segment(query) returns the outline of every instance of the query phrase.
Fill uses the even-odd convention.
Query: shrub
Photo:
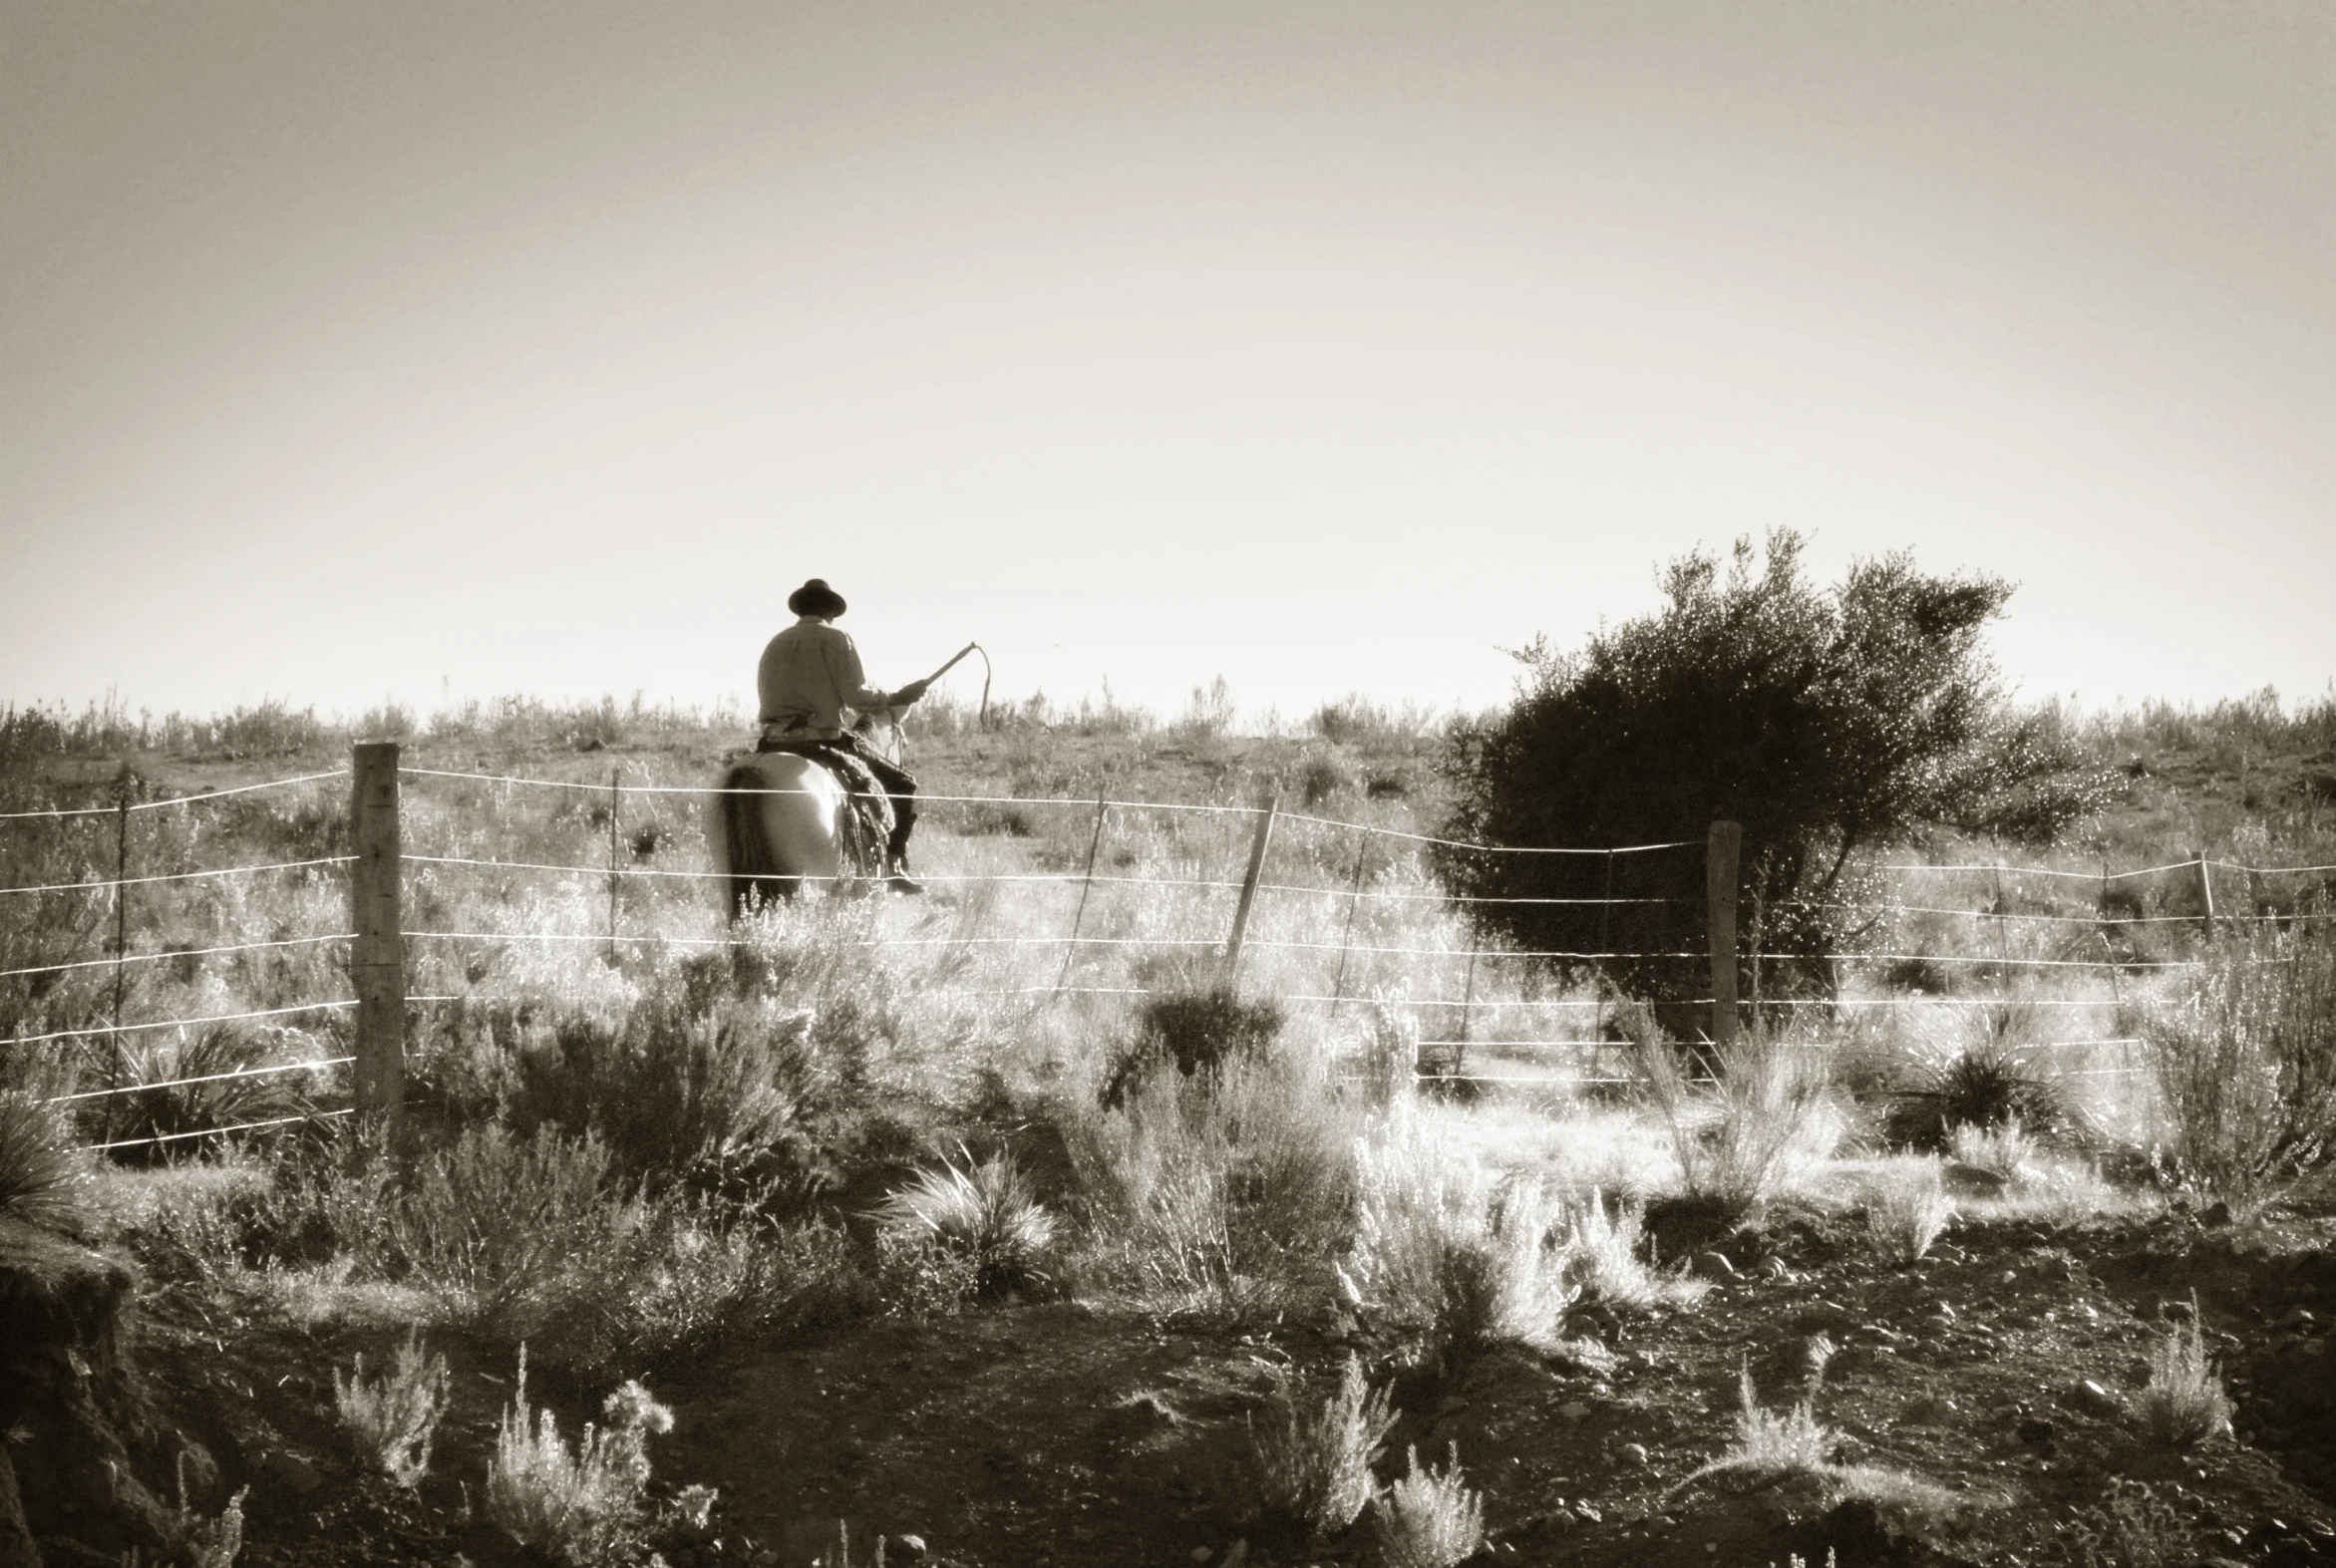
[[[1539,1185],[1520,1182],[1502,1188],[1478,1161],[1408,1129],[1398,1128],[1361,1146],[1357,1156],[1359,1187],[1354,1245],[1342,1272],[1353,1303],[1406,1330],[1425,1333],[1439,1351],[1460,1356],[1499,1342],[1548,1348],[1556,1342],[1575,1293],[1564,1248],[1553,1235],[1555,1215]]]
[[[1235,1061],[1212,1076],[1156,1078],[1113,1110],[1088,1114],[1070,1127],[1072,1157],[1088,1199],[1094,1260],[1108,1278],[1157,1311],[1191,1310],[1241,1317],[1321,1299],[1352,1233],[1354,1123],[1316,1071],[1293,1064]]]
[[[1939,1164],[1935,1158],[1902,1161],[1879,1177],[1867,1197],[1865,1217],[1868,1236],[1882,1256],[1893,1263],[1909,1264],[1924,1256],[1956,1211],[1945,1191]]]
[[[1382,1441],[1394,1422],[1387,1390],[1369,1390],[1359,1359],[1348,1355],[1338,1390],[1310,1414],[1286,1390],[1277,1395],[1265,1423],[1251,1422],[1251,1436],[1260,1490],[1267,1510],[1318,1537],[1329,1537],[1353,1523],[1374,1493],[1373,1467],[1383,1453]]]
[[[1374,1521],[1383,1559],[1389,1568],[1454,1568],[1476,1554],[1483,1544],[1483,1498],[1463,1482],[1455,1443],[1442,1470],[1420,1468],[1416,1446],[1407,1450],[1408,1472],[1373,1500]]]
[[[1526,690],[1506,713],[1457,729],[1446,768],[1456,798],[1444,835],[1454,841],[1542,848],[1701,841],[1715,818],[1741,822],[1749,945],[1764,953],[1768,994],[1829,994],[1830,978],[1818,955],[1841,949],[1856,891],[1858,851],[1934,823],[2041,841],[2092,806],[2101,786],[2078,771],[2077,751],[2041,718],[2007,717],[1979,639],[2012,590],[1997,578],[1923,576],[1903,553],[1854,563],[1838,587],[1823,591],[1803,577],[1799,534],[1770,533],[1764,566],[1751,540],[1738,540],[1729,570],[1700,550],[1670,563],[1661,611],[1596,634],[1580,653],[1565,657],[1538,642],[1524,652]],[[1455,892],[1500,899],[1654,899],[1639,903],[1493,902],[1472,906],[1481,923],[1529,950],[1656,954],[1704,947],[1704,864],[1693,850],[1627,856],[1491,854],[1440,846],[1435,863]],[[1701,985],[1690,968],[1654,958],[1593,961],[1631,995],[1677,1000]],[[1559,967],[1583,975],[1594,967],[1587,959]]]
[[[337,1368],[333,1372],[336,1411],[360,1462],[404,1487],[415,1487],[428,1471],[435,1432],[451,1402],[451,1378],[443,1355],[425,1358],[418,1328],[399,1350],[391,1369],[375,1380],[367,1380],[361,1354],[346,1382]]]
[[[1139,1009],[1139,1038],[1121,1054],[1106,1078],[1101,1098],[1106,1109],[1117,1107],[1159,1068],[1171,1060],[1186,1079],[1239,1058],[1261,1059],[1285,1022],[1278,1006],[1270,1001],[1246,1002],[1227,986],[1201,990],[1170,990],[1150,995]]]
[[[2083,1568],[2186,1568],[2199,1561],[2194,1532],[2174,1505],[2143,1482],[2112,1476],[2105,1501],[2078,1511],[2072,1532],[2077,1546],[2076,1562]]]
[[[612,1016],[606,1006],[573,1008],[526,1030],[516,1049],[509,1118],[523,1132],[547,1124],[599,1138],[627,1174],[656,1179],[720,1170],[736,1179],[804,1178],[804,1167],[815,1162],[802,1122],[808,1110],[836,1092],[812,1045],[813,1016],[753,1000],[664,993],[648,996]]]
[[[1966,1123],[1951,1126],[1947,1139],[1948,1152],[1956,1162],[1989,1172],[2009,1183],[2025,1180],[2033,1173],[2039,1150],[2035,1139],[2028,1133],[2016,1115],[1992,1129]]]
[[[0,1211],[31,1224],[79,1235],[91,1223],[88,1196],[92,1175],[88,1159],[75,1148],[71,1126],[55,1109],[30,1096],[14,1091],[0,1091]]]
[[[1588,1205],[1572,1211],[1566,1243],[1568,1275],[1586,1299],[1620,1306],[1644,1309],[1658,1306],[1691,1307],[1701,1302],[1711,1289],[1709,1282],[1678,1272],[1658,1273],[1639,1255],[1645,1216],[1644,1205],[1618,1203],[1609,1211],[1601,1193],[1593,1188]]]
[[[2145,1030],[2149,1059],[2171,1129],[2166,1162],[2176,1181],[2226,1201],[2235,1212],[2249,1214],[2336,1151],[2336,939],[2263,931],[2216,945],[2196,990],[2183,1002],[2151,1010]]]
[[[2234,1409],[2223,1388],[2217,1370],[2205,1351],[2202,1328],[2193,1294],[2188,1322],[2171,1324],[2166,1339],[2153,1351],[2149,1384],[2133,1399],[2132,1411],[2145,1434],[2155,1441],[2176,1446],[2192,1446],[2229,1429]]]
[[[626,1252],[647,1221],[645,1205],[616,1187],[607,1148],[595,1137],[567,1138],[547,1128],[523,1140],[497,1123],[473,1128],[421,1165],[412,1190],[390,1216],[396,1245],[419,1284],[435,1293],[453,1320],[519,1339],[527,1337],[557,1303],[563,1285],[611,1253]]]
[[[877,1218],[891,1230],[920,1232],[972,1260],[977,1291],[993,1296],[1039,1282],[1057,1230],[1054,1217],[1035,1199],[1026,1178],[1009,1154],[1002,1152],[979,1164],[962,1148],[964,1167],[945,1161],[939,1170],[926,1170],[889,1195],[877,1210]]]
[[[648,1522],[642,1503],[651,1468],[645,1447],[648,1435],[671,1430],[672,1414],[636,1383],[626,1383],[603,1403],[604,1428],[586,1424],[574,1448],[560,1436],[551,1411],[531,1411],[527,1403],[525,1354],[522,1348],[514,1397],[502,1414],[488,1471],[486,1515],[523,1545],[578,1568],[631,1561],[637,1554]]]

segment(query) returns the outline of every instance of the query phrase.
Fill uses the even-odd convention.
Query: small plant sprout
[[[1953,1202],[1945,1193],[1940,1165],[1935,1158],[1902,1161],[1876,1184],[1869,1197],[1865,1211],[1868,1234],[1879,1252],[1894,1264],[1910,1264],[1923,1257],[1956,1212]]]
[[[243,1504],[250,1487],[236,1489],[216,1519],[206,1519],[187,1503],[185,1469],[186,1451],[181,1449],[174,1464],[178,1506],[166,1517],[169,1534],[175,1538],[174,1559],[195,1568],[232,1568],[241,1549],[244,1520]]]
[[[1733,1471],[1764,1478],[1799,1472],[1827,1475],[1833,1470],[1833,1456],[1840,1441],[1839,1434],[1816,1418],[1814,1406],[1835,1347],[1822,1334],[1811,1342],[1807,1352],[1808,1368],[1802,1398],[1782,1415],[1761,1408],[1747,1361],[1740,1370],[1740,1403],[1735,1443],[1718,1458],[1697,1469],[1670,1489],[1673,1494],[1704,1478]]]
[[[1407,1450],[1408,1472],[1373,1499],[1374,1522],[1384,1562],[1391,1568],[1453,1568],[1478,1552],[1484,1539],[1482,1495],[1464,1484],[1455,1443],[1442,1470],[1420,1467],[1416,1446]]]
[[[443,1355],[425,1356],[418,1329],[398,1351],[392,1367],[377,1379],[367,1380],[361,1354],[346,1382],[337,1368],[333,1374],[336,1411],[360,1462],[378,1471],[400,1486],[413,1487],[428,1473],[434,1433],[450,1403],[451,1378]]]
[[[1311,1414],[1284,1392],[1263,1422],[1252,1422],[1252,1440],[1260,1489],[1268,1511],[1304,1527],[1317,1538],[1333,1535],[1353,1522],[1373,1495],[1372,1466],[1383,1453],[1382,1440],[1394,1421],[1386,1390],[1369,1391],[1359,1359],[1349,1354],[1338,1390]]]
[[[489,1517],[521,1543],[577,1568],[630,1561],[646,1528],[642,1499],[650,1474],[646,1436],[671,1430],[673,1414],[636,1382],[625,1383],[603,1403],[604,1428],[585,1426],[573,1450],[559,1434],[551,1411],[531,1411],[526,1401],[525,1352],[522,1346],[514,1398],[503,1413],[489,1466],[486,1504]]]
[[[2217,1369],[2205,1350],[2194,1292],[2188,1321],[2171,1324],[2166,1339],[2153,1351],[2150,1381],[2133,1402],[2134,1413],[2146,1436],[2171,1446],[2192,1446],[2230,1429],[2234,1407],[2224,1391]]]

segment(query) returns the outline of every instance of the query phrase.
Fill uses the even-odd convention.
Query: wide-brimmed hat
[[[816,577],[809,580],[791,595],[787,602],[788,609],[797,615],[830,618],[839,616],[846,611],[846,601],[824,580]]]

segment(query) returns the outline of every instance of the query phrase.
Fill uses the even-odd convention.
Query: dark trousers
[[[917,816],[914,800],[917,784],[909,774],[878,755],[856,735],[848,733],[837,740],[777,741],[766,739],[757,744],[759,753],[791,752],[816,758],[836,754],[848,754],[866,767],[890,801],[894,822],[885,852],[895,861],[904,861],[907,843]]]

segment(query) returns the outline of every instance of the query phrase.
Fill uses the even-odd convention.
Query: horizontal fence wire
[[[354,856],[341,855],[280,862],[61,883],[0,887],[0,894],[74,892],[221,877],[352,863]]]
[[[162,799],[130,802],[126,809],[136,811],[195,805],[228,796],[294,785],[323,780],[348,777],[350,771],[346,768]],[[112,815],[126,808],[120,805],[0,812],[0,821],[104,815]]]
[[[307,1122],[326,1120],[352,1114],[354,1106],[314,1111],[223,1126],[83,1145],[80,1151],[101,1152],[121,1148],[157,1145],[200,1137],[217,1136]]]
[[[359,1005],[352,999],[231,1013],[115,1025],[97,1025],[82,1029],[58,1031],[41,1035],[12,1037],[0,1043],[7,1045],[32,1044],[61,1039],[111,1035],[174,1027],[185,1027],[351,1009]]]
[[[342,932],[295,938],[230,944],[212,947],[149,953],[133,953],[96,959],[70,961],[0,970],[0,978],[61,972],[71,970],[114,967],[119,964],[139,964],[256,950],[290,948],[352,939],[354,934]]]
[[[56,1104],[192,1085],[275,1075],[291,1072],[317,1070],[352,1063],[356,1060],[353,1055],[261,1067],[99,1090],[49,1098],[43,1103]]]

